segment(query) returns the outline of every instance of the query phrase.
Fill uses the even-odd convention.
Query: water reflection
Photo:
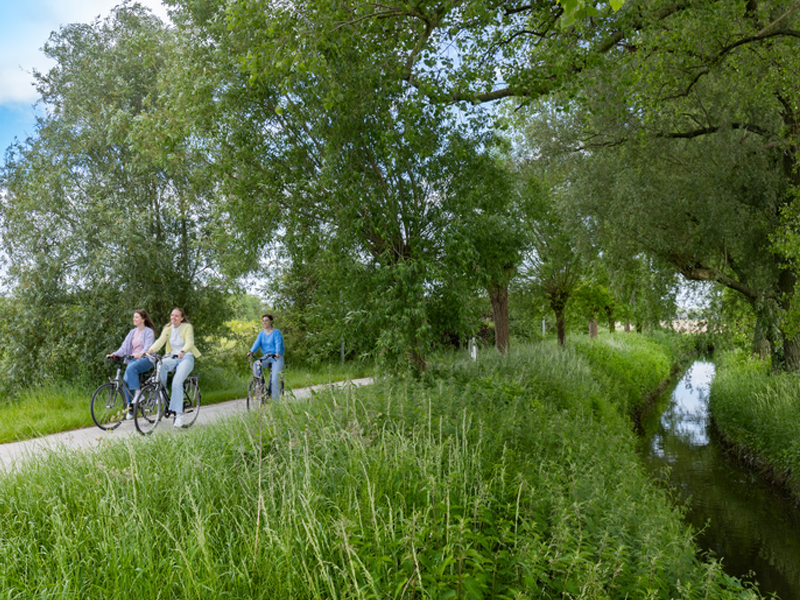
[[[713,363],[698,360],[687,372],[674,388],[668,391],[658,405],[643,421],[644,432],[640,452],[649,471],[660,478],[664,478],[686,504],[686,518],[699,533],[697,538],[699,546],[722,559],[727,573],[743,578],[752,573],[762,592],[774,592],[784,600],[800,600],[800,514],[790,499],[768,486],[727,456],[710,431],[708,410],[709,388],[715,372]]]

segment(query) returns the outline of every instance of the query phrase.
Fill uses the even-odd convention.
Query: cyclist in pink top
[[[128,387],[134,394],[134,400],[140,388],[139,375],[152,369],[154,364],[142,354],[152,345],[155,339],[155,332],[153,322],[145,309],[134,310],[133,320],[134,328],[128,333],[119,349],[106,357],[117,356],[133,356],[134,360],[125,359],[127,364],[124,379]],[[129,419],[133,418],[131,408],[132,400],[126,395],[125,399],[129,409],[126,418]]]

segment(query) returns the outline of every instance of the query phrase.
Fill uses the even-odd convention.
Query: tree
[[[530,234],[530,249],[521,270],[525,285],[539,296],[544,298],[555,315],[558,344],[562,346],[566,345],[566,312],[567,306],[582,278],[583,272],[583,262],[574,242],[565,225],[546,180],[539,173],[540,166],[534,162],[526,165],[520,170],[521,193],[528,197],[529,207],[527,226]]]
[[[594,281],[584,280],[576,289],[574,293],[574,297],[580,311],[587,319],[589,326],[590,339],[598,337],[598,315],[602,313],[606,315],[609,326],[609,330],[613,332],[614,328],[613,313],[613,298],[606,288]]]
[[[483,286],[488,294],[492,309],[496,349],[503,354],[510,346],[509,303],[509,284],[519,275],[519,269],[530,246],[530,233],[528,226],[537,199],[520,192],[508,142],[495,137],[491,139],[491,151],[477,156],[471,171],[472,176],[459,181],[462,188],[458,193],[464,200],[458,224],[467,237],[472,254],[472,266],[476,282]]]
[[[199,160],[192,152],[191,143],[179,128],[172,127],[163,103],[164,73],[176,42],[173,32],[139,5],[116,8],[107,19],[89,24],[71,24],[52,34],[43,51],[57,63],[48,73],[35,73],[37,87],[46,110],[33,137],[11,148],[2,176],[2,209],[3,247],[8,257],[14,309],[4,346],[11,349],[5,366],[10,373],[34,379],[52,375],[72,378],[82,375],[65,356],[99,357],[116,346],[129,325],[127,317],[135,308],[146,308],[158,322],[164,322],[173,306],[183,306],[207,334],[219,327],[227,312],[224,297],[231,283],[220,275],[209,240],[210,183],[197,175]],[[96,374],[102,363],[87,360],[86,371]],[[41,364],[41,370],[23,368],[32,363]]]
[[[510,200],[501,166],[488,154],[491,143],[473,120],[459,122],[449,109],[424,102],[417,93],[385,71],[395,59],[394,48],[373,46],[367,39],[355,44],[350,35],[310,39],[306,59],[292,64],[272,60],[257,65],[246,62],[276,36],[293,33],[283,29],[285,6],[266,13],[246,6],[250,19],[234,10],[231,30],[219,28],[198,4],[181,3],[186,22],[203,25],[202,35],[212,35],[218,64],[227,66],[208,102],[225,127],[202,135],[214,140],[214,162],[226,200],[221,212],[238,237],[257,246],[278,234],[289,259],[301,270],[324,263],[325,279],[336,281],[336,293],[327,295],[327,282],[315,284],[314,297],[327,305],[347,303],[347,329],[376,332],[373,351],[389,360],[407,359],[422,370],[427,349],[444,335],[461,337],[475,326],[467,301],[458,302],[459,290],[473,291],[478,284],[490,291],[501,332],[499,348],[508,347],[507,302],[503,293],[519,259],[519,249],[506,210]],[[253,220],[250,204],[261,202],[263,219]],[[250,67],[244,78],[238,67],[243,61]]]
[[[597,62],[597,56],[613,51],[622,36],[608,20],[625,3],[621,0],[588,3],[583,0],[553,0],[517,5],[483,0],[464,2],[386,5],[364,2],[324,4],[308,0],[285,5],[262,0],[238,0],[227,9],[232,29],[250,32],[250,44],[244,61],[255,76],[267,67],[289,77],[300,71],[314,72],[326,65],[320,58],[320,48],[333,44],[360,47],[376,53],[375,68],[386,75],[386,81],[404,82],[435,103],[458,103],[477,104],[512,97],[543,97],[560,88],[572,78]],[[636,18],[624,22],[625,27],[636,27]]]

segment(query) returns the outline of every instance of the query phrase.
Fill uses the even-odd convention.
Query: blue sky
[[[53,65],[41,51],[51,32],[56,31],[64,24],[79,22],[93,22],[97,17],[105,18],[112,8],[120,4],[122,0],[24,0],[20,1],[4,0],[0,9],[0,162],[4,161],[5,151],[15,138],[22,140],[34,133],[36,93],[33,87],[32,69],[45,71]],[[160,0],[139,0],[140,4],[148,7],[162,19],[167,20],[167,12]]]

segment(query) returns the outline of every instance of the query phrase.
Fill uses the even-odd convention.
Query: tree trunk
[[[752,353],[763,359],[770,354],[770,342],[767,337],[766,332],[767,325],[763,322],[765,321],[757,314],[751,346]]]
[[[590,339],[596,339],[598,336],[598,324],[596,319],[592,319],[589,323],[589,331]]]
[[[604,309],[606,313],[609,331],[611,333],[615,332],[616,325],[612,310],[610,306],[605,306]]]
[[[788,336],[782,330],[781,334],[783,338],[783,367],[785,371],[790,372],[797,371],[800,367],[800,345],[798,345],[798,336]],[[779,287],[781,294],[780,304],[782,309],[786,310],[790,307],[795,291],[797,280],[796,275],[788,270],[783,270],[779,278]]]
[[[509,311],[508,304],[508,284],[504,285],[492,284],[489,291],[492,308],[495,331],[495,344],[496,348],[500,353],[504,353],[509,349],[510,345]]]
[[[556,311],[556,323],[557,337],[559,346],[565,346],[566,342],[566,327],[565,312],[562,308],[561,310]]]
[[[797,336],[784,336],[784,358],[785,370],[788,372],[793,372],[800,369],[800,346]]]
[[[568,295],[559,295],[553,295],[548,298],[551,308],[555,314],[556,320],[556,325],[557,337],[559,346],[565,346],[566,342],[566,326],[565,309]]]
[[[411,357],[411,361],[412,367],[417,374],[420,374],[425,372],[427,368],[426,362],[424,358],[416,349],[412,349],[410,353]]]
[[[630,319],[626,318],[624,329],[625,332],[630,332],[631,330],[631,328]]]

